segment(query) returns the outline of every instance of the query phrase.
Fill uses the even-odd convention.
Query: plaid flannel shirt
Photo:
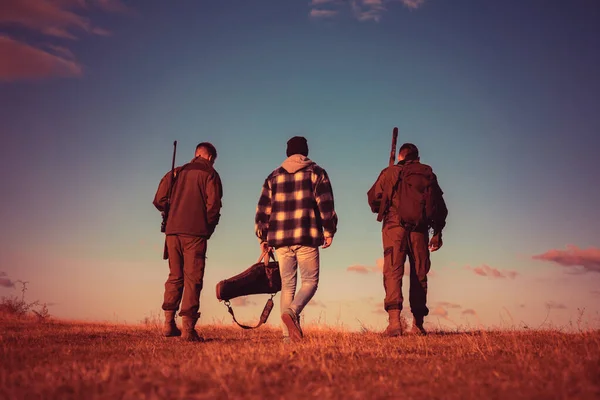
[[[325,237],[333,237],[336,233],[338,220],[334,207],[334,200],[332,188],[326,171],[313,162],[308,166],[292,174],[281,167],[272,172],[265,180],[257,207],[255,219],[255,232],[261,242],[267,241],[269,246],[277,248],[283,246],[301,245],[317,247],[323,244]]]

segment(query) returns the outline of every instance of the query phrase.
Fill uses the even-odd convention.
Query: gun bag
[[[245,329],[251,329],[256,328],[265,323],[273,307],[273,298],[275,294],[281,290],[281,278],[279,268],[279,263],[275,260],[272,252],[263,252],[257,262],[239,274],[219,282],[216,287],[216,296],[219,301],[224,301],[226,306],[234,321],[237,325]],[[236,319],[230,304],[230,300],[238,297],[254,294],[271,294],[271,298],[268,299],[258,324],[254,327],[250,327],[239,323]]]

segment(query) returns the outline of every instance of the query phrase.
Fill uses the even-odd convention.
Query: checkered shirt
[[[334,208],[334,199],[331,184],[325,170],[314,163],[292,174],[287,172],[283,167],[278,168],[267,177],[263,185],[255,216],[255,232],[261,242],[267,241],[271,247],[277,248],[283,246],[301,245],[317,247],[323,244],[325,237],[332,237],[336,234],[338,218]]]

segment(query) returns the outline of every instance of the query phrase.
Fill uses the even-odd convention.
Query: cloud
[[[458,304],[447,302],[438,302],[437,305],[445,308],[458,309],[462,308],[462,306]]]
[[[359,21],[368,21],[379,22],[383,15],[387,10],[386,4],[393,3],[400,3],[410,9],[416,9],[422,6],[426,0],[349,0],[345,1],[337,0],[312,0],[310,3],[311,9],[310,16],[314,18],[330,18],[339,14],[341,9],[349,5],[351,14]]]
[[[8,276],[7,275],[7,273],[3,271],[0,271],[0,277]]]
[[[378,302],[375,306],[372,313],[382,315],[387,315],[387,312],[384,307],[384,303],[382,302]]]
[[[353,15],[360,21],[372,21],[379,22],[382,15],[386,10],[382,0],[352,0],[351,4]]]
[[[311,306],[323,308],[326,308],[326,305],[322,302],[318,300],[312,299],[307,305],[307,306]]]
[[[0,80],[11,81],[34,78],[45,78],[54,76],[63,77],[74,77],[82,75],[82,67],[76,62],[29,45],[0,35],[0,68]]]
[[[600,296],[600,290],[592,290],[591,293],[592,295],[596,296]]]
[[[535,260],[550,262],[552,262],[568,268],[576,267],[584,272],[595,272],[600,273],[600,248],[590,247],[586,249],[582,249],[576,246],[569,245],[566,250],[561,250],[553,249],[546,252],[532,257]]]
[[[334,10],[315,9],[311,9],[310,14],[311,18],[327,18],[336,16],[338,13],[338,11]]]
[[[347,269],[348,272],[353,272],[361,274],[367,274],[372,272],[376,272],[377,271],[373,270],[373,267],[368,267],[361,265],[352,265],[354,266],[349,266]]]
[[[83,14],[97,9],[107,12],[126,12],[130,9],[119,0],[1,0],[0,5],[0,80],[9,81],[54,77],[77,77],[82,75],[83,68],[77,61],[73,53],[63,45],[55,45],[53,41],[70,41],[77,40],[82,33],[103,36],[107,36],[111,33],[100,27],[95,26],[90,19]],[[1,31],[6,28],[10,29],[19,28],[35,34],[43,40],[34,44]]]
[[[231,305],[239,307],[252,306],[257,304],[255,302],[250,300],[246,297],[238,297],[231,300]]]
[[[430,313],[430,315],[434,316],[438,316],[442,318],[448,318],[448,311],[442,306],[436,306]]]
[[[464,310],[463,310],[461,314],[464,315],[474,315],[476,316],[477,314],[475,310],[473,309],[466,309]]]
[[[557,303],[553,301],[548,301],[550,302],[546,302],[545,305],[547,309],[567,309],[567,306],[561,303]]]
[[[2,287],[11,288],[15,286],[15,282],[7,278],[0,278],[0,287]]]
[[[378,273],[383,273],[384,262],[384,258],[377,258],[375,266],[353,265],[347,268],[347,272],[353,272],[361,274]],[[410,267],[407,259],[405,266],[404,275],[408,276],[410,273]],[[436,272],[430,271],[427,276],[434,276]]]
[[[481,265],[483,266],[473,268],[469,266],[466,267],[466,269],[471,270],[477,275],[484,276],[492,278],[501,278],[499,279],[508,278],[513,279],[517,277],[519,272],[512,270],[505,270],[501,271],[495,268],[489,266],[485,264]]]
[[[400,1],[404,4],[403,5],[411,9],[416,9],[422,6],[425,2],[425,0],[402,0]]]

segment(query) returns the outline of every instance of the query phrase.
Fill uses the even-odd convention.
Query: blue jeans
[[[317,290],[319,275],[319,251],[318,247],[313,247],[298,245],[292,246],[283,246],[275,250],[279,263],[282,282],[280,309],[282,314],[289,307],[298,317]],[[297,273],[298,268],[300,269],[301,285],[300,289],[296,295]],[[290,336],[285,324],[282,324],[283,333],[284,337]]]

